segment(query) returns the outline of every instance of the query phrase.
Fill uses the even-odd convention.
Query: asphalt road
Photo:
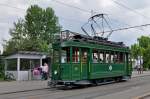
[[[146,93],[150,93],[150,76],[146,76],[142,77],[139,77],[133,78],[130,80],[126,82],[114,83],[105,85],[89,87],[85,88],[75,88],[70,90],[52,89],[47,89],[39,90],[24,92],[8,94],[0,95],[0,99],[138,99],[135,97],[142,95]]]

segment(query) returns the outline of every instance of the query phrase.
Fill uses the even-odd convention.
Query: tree
[[[148,36],[141,36],[141,37],[137,39],[140,47],[144,48],[144,49],[148,48],[148,47],[150,43],[150,37]]]
[[[58,19],[55,14],[52,8],[48,8],[44,9],[41,8],[36,5],[32,6],[27,10],[27,15],[25,17],[25,21],[27,32],[30,38],[34,40],[36,39],[41,40],[39,39],[46,41],[47,44],[49,44],[53,42],[54,34],[59,32],[60,30],[60,25],[58,23]]]
[[[131,52],[132,56],[134,59],[138,59],[139,56],[140,60],[140,65],[141,63],[141,59],[143,59],[143,64],[144,68],[150,68],[150,59],[149,61],[150,57],[150,37],[148,36],[141,36],[141,37],[137,39],[138,43],[131,46]]]
[[[138,44],[133,44],[135,45],[131,45],[131,54],[132,58],[137,59],[139,55],[139,48]]]
[[[143,57],[144,63],[143,61],[144,65],[144,68],[150,68],[150,44],[145,50],[143,53]]]
[[[25,34],[24,21],[21,19],[19,19],[17,23],[16,21],[14,24],[14,28],[10,29],[9,32],[11,37],[12,37],[9,41],[5,41],[5,44],[3,45],[4,49],[4,53],[8,53],[7,54],[18,51],[18,50],[22,50],[23,48],[21,45],[25,44],[23,42],[24,37],[25,39]]]
[[[15,52],[20,50],[23,51],[36,51],[47,52],[51,52],[50,47],[54,40],[54,34],[60,32],[61,28],[58,22],[58,19],[56,15],[55,14],[53,9],[49,7],[45,9],[42,8],[37,5],[33,5],[27,9],[27,13],[24,20],[23,19],[19,19],[17,23],[16,21],[14,24],[14,28],[10,29],[10,34],[12,38],[8,41],[5,43],[4,48],[4,53],[10,53]]]

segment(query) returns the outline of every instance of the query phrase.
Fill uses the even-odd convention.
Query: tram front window
[[[70,61],[70,48],[63,48],[61,51],[61,63],[69,63]]]

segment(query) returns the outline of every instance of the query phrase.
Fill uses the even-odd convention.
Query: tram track
[[[34,90],[23,91],[10,93],[4,94],[0,94],[0,99],[20,99],[20,97],[24,99],[31,99],[28,97],[35,97],[32,99],[42,99],[40,98],[35,98],[38,97],[48,97],[60,95],[58,99],[65,99],[69,98],[68,99],[72,97],[80,96],[84,94],[86,95],[89,97],[86,99],[94,98],[94,97],[106,95],[110,93],[114,93],[114,91],[113,87],[115,88],[117,92],[118,92],[129,89],[130,88],[149,84],[149,80],[145,79],[145,77],[141,76],[143,77],[135,77],[130,80],[126,82],[122,82],[109,84],[102,85],[89,87],[83,88],[75,88],[68,90],[64,90],[61,88],[49,88]],[[93,94],[90,96],[88,96],[92,91]],[[60,96],[64,93],[67,95],[64,96]],[[102,93],[97,93],[97,91],[101,92]],[[146,78],[150,78],[150,77],[146,76]],[[95,88],[98,88],[96,91]],[[103,89],[103,91],[100,90]],[[66,94],[67,93],[69,94]],[[9,98],[10,97],[12,98]],[[27,97],[29,98],[26,98]]]
[[[44,95],[48,94],[52,94],[57,92],[61,92],[63,90],[59,90],[56,88],[47,88],[43,89],[31,90],[24,91],[14,92],[10,93],[0,94],[0,98],[1,99],[2,96],[3,98],[3,96],[7,98],[7,99],[12,99],[13,98],[14,99],[18,99],[16,98],[22,97],[22,98],[30,96],[31,97]],[[11,96],[11,98],[9,98],[6,97],[9,96],[7,97]]]

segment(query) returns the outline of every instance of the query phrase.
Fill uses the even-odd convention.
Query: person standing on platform
[[[48,70],[49,72],[48,64],[46,63],[44,63],[44,66],[41,66],[42,70],[42,79],[47,80],[48,78]]]

